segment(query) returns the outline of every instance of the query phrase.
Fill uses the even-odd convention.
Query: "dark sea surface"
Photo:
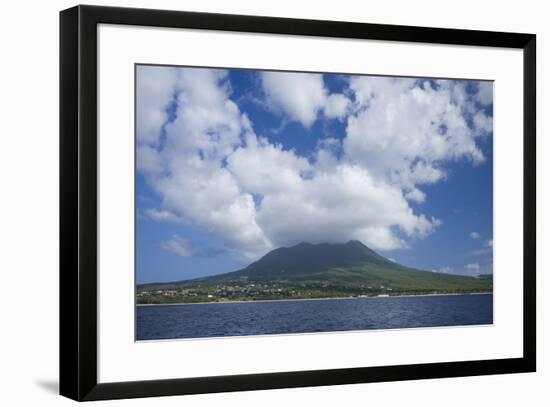
[[[404,328],[491,324],[493,320],[493,294],[477,294],[475,295],[455,295],[365,298],[351,299],[325,299],[321,300],[223,303],[141,306],[137,306],[137,340],[146,340],[277,334]]]

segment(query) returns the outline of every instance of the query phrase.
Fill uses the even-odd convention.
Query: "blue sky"
[[[240,269],[276,247],[292,245],[301,242],[343,242],[356,239],[399,263],[426,270],[469,275],[492,272],[492,167],[492,82],[484,82],[237,70],[226,70],[138,65],[136,69],[137,214],[136,265],[138,283],[188,279]]]

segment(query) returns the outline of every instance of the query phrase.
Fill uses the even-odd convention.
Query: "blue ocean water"
[[[493,324],[493,294],[477,294],[475,295],[457,295],[332,299],[297,301],[251,302],[141,306],[137,306],[137,340],[146,340],[278,334],[401,328]]]

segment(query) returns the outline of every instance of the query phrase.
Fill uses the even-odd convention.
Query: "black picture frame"
[[[78,401],[284,388],[511,373],[536,371],[536,97],[536,35],[526,34],[327,21],[158,10],[121,8],[80,5],[60,12],[60,394]],[[97,382],[97,265],[97,209],[98,155],[97,144],[97,26],[101,23],[111,24],[227,31],[378,40],[514,48],[523,51],[523,137],[524,148],[523,313],[523,357],[504,359],[305,371],[107,383]]]

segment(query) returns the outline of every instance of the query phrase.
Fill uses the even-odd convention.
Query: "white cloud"
[[[446,178],[444,162],[465,158],[476,164],[484,161],[483,152],[476,146],[475,133],[469,126],[465,114],[475,109],[475,101],[466,94],[465,86],[462,82],[452,81],[421,82],[411,79],[368,77],[351,77],[350,88],[355,97],[355,112],[348,117],[346,135],[343,146],[347,160],[367,167],[377,178],[397,184],[412,191],[418,184],[432,184]]]
[[[420,190],[416,188],[413,188],[413,189],[405,193],[405,198],[408,200],[415,202],[419,204],[424,202],[426,198],[426,194],[424,193]]]
[[[465,270],[464,274],[471,276],[476,277],[483,274],[493,274],[493,264],[492,259],[488,259],[480,262],[475,262],[467,264],[464,269]]]
[[[476,95],[476,99],[480,104],[485,106],[489,105],[493,103],[493,81],[482,81],[484,82],[479,82],[478,87],[478,91]]]
[[[281,111],[291,120],[300,122],[304,127],[309,128],[317,118],[318,114],[323,111],[327,118],[344,118],[349,106],[349,101],[343,94],[330,94],[326,88],[321,74],[278,72],[270,72],[266,71],[261,73],[261,81],[267,102],[273,109]]]
[[[152,145],[156,144],[160,135],[160,130],[168,118],[167,109],[174,97],[174,85],[177,75],[177,70],[174,68],[146,66],[138,65],[136,75],[136,86],[137,114],[136,131],[138,141]]]
[[[422,203],[427,198],[418,185],[435,183],[446,178],[445,161],[465,158],[477,163],[484,159],[464,118],[463,107],[471,103],[461,88],[441,81],[438,87],[409,80],[353,78],[346,93],[353,97],[353,107],[345,96],[329,93],[324,86],[322,75],[302,74],[264,73],[262,82],[269,100],[292,119],[308,127],[321,115],[347,120],[346,136],[342,142],[334,137],[321,140],[312,156],[304,157],[255,134],[250,120],[231,99],[231,89],[226,72],[221,70],[154,68],[138,72],[140,89],[154,89],[158,74],[163,91],[151,91],[152,101],[138,103],[138,127],[142,121],[141,114],[155,119],[138,132],[138,168],[161,198],[160,207],[148,211],[150,218],[160,221],[189,223],[209,232],[222,240],[226,247],[247,258],[253,259],[276,247],[302,242],[338,242],[357,239],[374,248],[388,250],[407,247],[411,239],[427,237],[442,221],[412,210],[408,201]],[[175,103],[174,120],[170,122],[165,112],[170,103]],[[165,136],[159,139],[162,128]]]
[[[473,120],[475,128],[479,133],[480,135],[485,136],[490,134],[493,130],[493,118],[480,111],[473,116]]]
[[[178,97],[174,121],[164,124],[165,136],[163,148],[154,148],[149,138],[138,140],[138,148],[156,155],[147,161],[160,162],[161,166],[149,166],[148,181],[152,187],[162,198],[161,208],[148,214],[159,220],[176,222],[181,220],[197,225],[222,238],[228,247],[237,248],[247,256],[253,257],[271,247],[255,220],[255,205],[251,194],[241,189],[234,176],[224,166],[224,162],[242,142],[241,136],[250,129],[250,123],[245,115],[241,115],[236,104],[229,99],[230,90],[225,71],[200,69],[180,69],[173,79],[172,92]],[[152,68],[154,73],[149,73],[146,78],[155,83],[155,73],[164,74]],[[138,161],[143,160],[144,155],[138,155]]]
[[[228,158],[228,168],[243,189],[253,194],[268,195],[276,193],[299,193],[303,183],[302,174],[311,171],[311,167],[307,159],[297,156],[294,152],[282,150],[282,146],[270,144],[266,139],[257,139],[254,134],[248,134],[247,143],[237,148]]]
[[[479,263],[475,262],[477,263],[470,263],[465,266],[465,268],[466,274],[476,276],[480,274],[480,267]]]
[[[325,102],[324,107],[324,111],[325,115],[329,118],[336,118],[341,119],[345,117],[350,105],[350,102],[348,98],[341,94],[332,94],[327,96]]]
[[[480,238],[480,234],[479,233],[474,231],[470,233],[470,238],[476,240]]]
[[[325,242],[340,242],[352,239],[360,240],[372,247],[386,250],[405,247],[406,243],[393,232],[392,227],[398,227],[405,235],[423,237],[432,232],[437,223],[421,215],[415,215],[409,207],[401,191],[393,186],[376,182],[365,169],[358,166],[340,165],[328,172],[320,171],[308,178],[303,178],[295,185],[289,185],[289,189],[264,196],[257,214],[258,223],[274,245],[278,246],[307,241],[314,243]]]
[[[169,251],[179,256],[186,257],[192,256],[193,254],[189,246],[189,242],[176,234],[172,239],[161,242],[161,247],[165,250]]]
[[[445,266],[433,271],[435,272],[449,274],[453,274],[453,268],[452,268],[448,266]]]
[[[493,252],[493,241],[494,240],[490,239],[489,240],[485,240],[482,245],[482,247],[472,251],[471,253],[476,256],[492,256]]]
[[[148,216],[152,219],[156,221],[159,221],[173,223],[181,223],[183,220],[170,211],[164,210],[160,210],[153,208],[149,208],[146,212]]]
[[[155,147],[150,145],[142,144],[138,145],[136,153],[137,157],[137,162],[138,168],[142,173],[149,174],[159,173],[163,171],[163,163],[161,157]]]

